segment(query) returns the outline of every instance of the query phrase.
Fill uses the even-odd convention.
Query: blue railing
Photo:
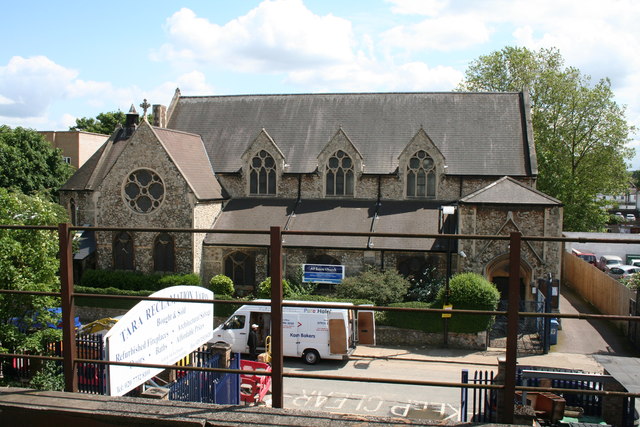
[[[170,387],[169,396],[169,400],[236,405],[240,403],[240,383],[238,374],[230,374],[218,372],[211,372],[187,371],[174,383]],[[212,355],[202,352],[194,352],[191,356],[195,358],[195,366],[210,368],[218,368],[220,359],[219,355]],[[239,369],[240,356],[236,353],[230,362],[229,369]]]

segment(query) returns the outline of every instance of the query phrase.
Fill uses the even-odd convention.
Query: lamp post
[[[450,278],[452,271],[451,265],[452,263],[452,238],[448,237],[447,240],[447,269],[445,279],[445,288],[443,309],[449,308],[450,289],[449,284]],[[456,206],[442,206],[441,208],[443,221],[442,226],[443,231],[445,231],[445,223],[449,220],[449,216],[455,214]],[[442,315],[443,321],[443,346],[448,347],[448,320],[451,315],[443,313]],[[451,228],[451,221],[449,221],[449,226],[446,234],[453,234]]]

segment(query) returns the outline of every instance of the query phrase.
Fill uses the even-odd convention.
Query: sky
[[[94,117],[101,112],[128,111],[132,103],[140,113],[143,98],[152,104],[168,105],[177,87],[186,96],[256,94],[371,92],[444,92],[456,89],[471,61],[509,45],[535,49],[557,47],[567,64],[596,80],[610,78],[617,103],[626,106],[626,122],[640,129],[640,0],[282,0],[122,1],[96,2],[69,0],[63,2],[23,0],[3,3],[0,35],[0,124],[44,130],[68,130],[79,117]],[[640,170],[640,130],[629,144],[637,151],[628,168]]]

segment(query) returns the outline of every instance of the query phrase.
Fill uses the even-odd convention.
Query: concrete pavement
[[[454,363],[464,365],[477,365],[481,367],[498,367],[498,357],[505,356],[505,349],[489,349],[485,351],[473,351],[457,349],[400,347],[359,346],[352,355],[353,358],[373,358],[421,361],[437,363]],[[546,355],[518,355],[518,364],[522,365],[582,370],[591,373],[601,373],[602,369],[592,356],[572,353],[563,353],[553,351]]]
[[[622,333],[606,321],[598,320],[562,319],[562,328],[558,333],[558,344],[551,347],[550,353],[542,355],[518,354],[518,364],[523,365],[581,370],[590,373],[603,373],[603,367],[593,359],[595,354],[606,354],[627,357],[639,357],[638,352],[631,347]],[[485,351],[478,351],[425,347],[394,347],[364,346],[360,345],[353,354],[353,357],[366,357],[386,359],[414,360],[444,363],[453,363],[497,367],[498,357],[505,356],[505,348],[490,348]],[[563,286],[560,298],[560,309],[562,313],[595,313],[597,312],[570,289]]]

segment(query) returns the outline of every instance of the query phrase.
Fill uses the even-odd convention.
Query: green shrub
[[[435,267],[425,267],[419,274],[414,277],[409,278],[411,285],[406,297],[406,301],[417,301],[430,303],[435,300],[439,291],[445,285],[445,278],[440,275]]]
[[[213,291],[215,297],[217,298],[222,295],[230,296],[234,294],[235,290],[233,280],[227,276],[220,274],[213,277],[212,277],[209,283],[210,290]]]
[[[311,295],[315,293],[318,286],[318,284],[311,282],[303,282],[303,271],[302,266],[299,266],[293,274],[287,276],[287,280],[292,290],[293,296],[300,295]]]
[[[402,302],[410,286],[410,282],[395,270],[391,270],[379,271],[371,266],[357,275],[345,278],[341,284],[336,286],[336,295],[341,298],[352,299],[368,299],[373,301],[375,305],[384,306],[396,302]]]
[[[268,277],[258,285],[257,294],[257,298],[271,298],[271,279],[272,278]],[[291,298],[293,294],[293,291],[287,279],[282,279],[283,295],[283,299]]]
[[[189,286],[200,286],[200,279],[198,275],[194,274],[173,274],[169,275],[153,274],[145,274],[140,272],[117,270],[88,270],[84,272],[80,284],[82,286],[96,288],[116,288],[126,290],[135,290],[156,291],[167,287],[180,285]]]
[[[237,310],[242,306],[242,302],[237,304],[225,303],[214,303],[214,316],[228,318]],[[231,297],[233,296],[222,294],[215,294],[214,296],[216,300],[223,300],[227,301],[234,300],[239,300],[236,298]]]
[[[76,305],[81,306],[122,309],[130,309],[140,301],[136,299],[115,299],[95,297],[76,297],[75,300]],[[141,291],[125,290],[112,287],[104,288],[96,288],[81,286],[75,286],[73,291],[80,293],[102,295],[117,295],[140,296],[150,296],[154,291]]]
[[[442,332],[443,328],[443,324],[440,313],[421,312],[413,311],[386,311],[383,315],[376,317],[376,321],[380,324],[401,328],[419,330],[430,333]],[[407,308],[424,308],[422,309],[435,308],[431,304],[417,301],[412,301],[408,302],[394,303],[389,305],[390,307]]]
[[[498,305],[500,294],[495,285],[482,276],[476,273],[461,273],[453,276],[450,280],[449,286],[450,290],[449,303],[453,305],[453,309],[462,309],[495,311]],[[461,314],[453,314],[449,321],[449,330],[455,332],[477,332],[485,330],[489,328],[493,322],[493,316],[487,315]],[[445,294],[445,289],[442,287],[434,304],[434,308],[439,308],[443,306]]]
[[[105,288],[112,287],[120,289],[137,290],[150,290],[155,291],[161,289],[159,281],[162,276],[158,274],[144,274],[139,272],[116,270],[88,270],[84,272],[80,284],[82,286],[97,288]]]
[[[167,287],[178,286],[201,286],[200,277],[193,273],[188,274],[174,274],[161,276],[158,281],[158,288],[163,289]]]
[[[54,361],[45,361],[41,369],[36,372],[29,382],[29,387],[40,390],[64,391],[65,385],[65,381],[62,366]]]

